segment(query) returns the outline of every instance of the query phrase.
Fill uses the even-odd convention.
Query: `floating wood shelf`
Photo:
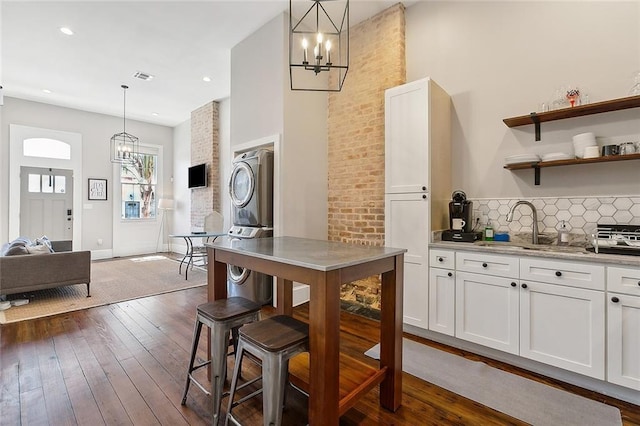
[[[534,112],[527,115],[503,119],[503,122],[510,128],[533,124],[535,125],[536,141],[540,141],[540,123],[565,119],[570,118],[621,110],[640,107],[640,95],[638,95],[594,103],[551,111],[538,113]]]
[[[539,162],[528,162],[509,164],[504,166],[505,169],[512,170],[535,169],[535,185],[540,185],[540,168],[572,165],[597,163],[629,160],[640,159],[640,153],[635,154],[606,156],[600,157],[580,159],[575,159]]]

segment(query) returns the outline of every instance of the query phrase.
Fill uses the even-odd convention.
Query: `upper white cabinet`
[[[429,193],[431,206],[432,230],[448,228],[447,204],[451,194],[451,149],[450,145],[451,133],[451,103],[449,95],[430,78],[426,78],[385,90],[385,193]]]

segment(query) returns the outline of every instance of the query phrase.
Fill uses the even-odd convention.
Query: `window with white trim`
[[[121,213],[121,218],[127,220],[152,219],[156,219],[156,196],[157,174],[158,154],[140,153],[134,156],[132,164],[122,164],[120,171],[121,195],[122,204]]]

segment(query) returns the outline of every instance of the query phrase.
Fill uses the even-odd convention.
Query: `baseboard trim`
[[[112,249],[106,249],[102,250],[91,250],[91,259],[93,260],[97,260],[113,258],[113,253]]]

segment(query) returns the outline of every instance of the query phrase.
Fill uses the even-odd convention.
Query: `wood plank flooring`
[[[135,425],[202,425],[211,423],[209,398],[192,385],[186,406],[180,405],[193,330],[195,306],[206,300],[206,288],[202,287],[45,318],[0,326],[0,425],[98,425],[102,424]],[[395,414],[378,407],[378,389],[372,391],[340,419],[342,425],[521,425],[520,421],[409,375],[405,373],[403,380],[403,405]],[[640,407],[540,376],[488,359],[418,338],[421,342],[525,376],[620,408],[625,426],[640,425]],[[344,312],[341,316],[341,349],[349,355],[373,365],[374,361],[362,354],[378,340],[378,322]],[[284,425],[306,425],[306,399],[291,388],[287,396]],[[261,424],[261,402],[259,397],[233,410],[246,425]],[[308,312],[303,305],[295,310],[295,317],[306,320]],[[203,337],[199,350],[200,359],[206,356],[205,341]],[[247,375],[260,371],[248,363],[250,370]],[[272,309],[264,309],[264,315],[272,315]]]

